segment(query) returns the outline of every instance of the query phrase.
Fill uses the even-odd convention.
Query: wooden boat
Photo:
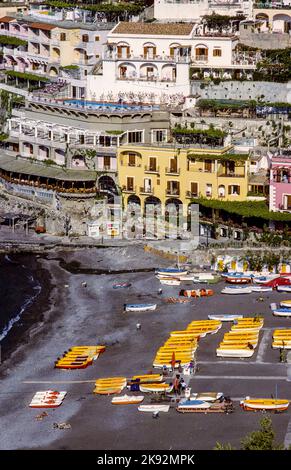
[[[287,307],[291,308],[291,300],[283,300],[285,301],[281,301],[280,304],[281,307]]]
[[[201,400],[207,402],[214,402],[223,398],[223,396],[224,396],[222,392],[203,392],[201,393],[193,393],[190,398],[196,400]]]
[[[149,311],[153,311],[156,309],[157,305],[155,304],[125,304],[124,309],[125,311],[130,312]]]
[[[128,282],[120,282],[122,283],[117,283],[113,285],[113,289],[125,288],[129,288],[132,284]]]
[[[258,398],[254,398],[246,397],[245,400],[240,401],[240,405],[244,410],[248,411],[267,410],[279,412],[285,411],[288,407],[289,405],[289,401],[284,399],[280,399]]]
[[[224,294],[236,295],[245,294],[249,294],[253,291],[252,290],[250,286],[228,286],[223,289],[222,289],[221,293]]]
[[[229,345],[223,344],[223,343],[216,349],[216,353],[217,357],[243,357],[247,358],[252,356],[254,353],[254,348],[250,348],[247,344]]]
[[[287,317],[291,316],[291,308],[283,307],[281,308],[277,308],[273,310],[273,315],[276,316],[280,316]]]
[[[160,268],[162,269],[158,269],[156,272],[158,276],[168,276],[172,277],[174,276],[176,277],[183,276],[187,275],[187,270],[176,268]]]
[[[111,401],[112,404],[117,405],[135,404],[139,404],[140,403],[144,400],[144,396],[140,395],[141,396],[130,396],[125,394],[125,395],[118,397],[113,397]]]
[[[206,297],[214,295],[214,291],[211,289],[204,289],[188,290],[182,289],[179,293],[180,296],[189,297],[195,297],[193,298],[200,297]]]
[[[278,285],[277,287],[277,291],[280,292],[290,292],[291,294],[291,285]]]
[[[243,315],[235,314],[210,314],[212,315],[208,315],[208,319],[213,320],[217,320],[221,322],[233,321],[239,319],[243,318]]]
[[[155,404],[151,404],[149,405],[141,405],[138,407],[138,411],[145,412],[157,413],[158,412],[168,412],[170,408],[170,405]]]

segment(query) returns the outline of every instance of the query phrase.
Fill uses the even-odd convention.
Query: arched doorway
[[[114,195],[118,195],[118,190],[114,180],[113,179],[113,178],[107,175],[104,175],[100,177],[98,181],[98,187],[100,191],[110,193]]]

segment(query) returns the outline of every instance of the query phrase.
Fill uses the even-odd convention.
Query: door
[[[144,188],[145,192],[146,192],[150,193],[152,188],[152,182],[150,178],[145,178],[144,181]]]
[[[149,160],[149,167],[150,171],[156,171],[156,158],[152,157],[150,157]]]
[[[176,173],[177,171],[177,159],[175,158],[173,159],[171,159],[170,162],[170,172],[172,173]]]
[[[105,170],[110,169],[110,156],[104,156],[104,168]]]

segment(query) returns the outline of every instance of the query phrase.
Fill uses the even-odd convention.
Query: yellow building
[[[162,204],[162,208],[170,203],[183,204],[183,213],[187,214],[187,208],[193,199],[200,197],[205,197],[222,200],[237,201],[246,200],[248,189],[248,171],[249,159],[248,155],[233,154],[233,146],[200,148],[179,148],[169,144],[164,144],[160,146],[141,144],[126,144],[118,148],[118,165],[119,183],[122,189],[125,208],[130,202],[140,204],[142,212],[148,203],[155,204]]]

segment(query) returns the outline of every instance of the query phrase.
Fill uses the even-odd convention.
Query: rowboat
[[[155,304],[125,304],[124,306],[124,310],[128,312],[147,311],[153,311],[156,309],[157,305]]]
[[[291,300],[284,300],[286,301],[281,301],[280,304],[281,307],[287,307],[291,308]]]
[[[277,287],[277,291],[280,292],[290,292],[291,294],[291,285],[278,285]]]
[[[158,384],[153,383],[151,384],[144,384],[140,385],[140,391],[145,393],[160,392],[166,392],[168,393],[172,391],[173,387],[173,385],[170,385],[166,383],[156,383]]]
[[[291,308],[283,307],[281,308],[277,308],[273,310],[273,315],[276,316],[280,316],[287,317],[291,316]]]
[[[177,411],[179,411],[183,412],[184,409],[202,409],[204,410],[211,407],[211,405],[209,402],[202,400],[198,400],[190,398],[191,399],[182,399],[179,403],[177,409]]]
[[[229,286],[222,289],[221,293],[224,294],[229,294],[233,295],[242,294],[249,294],[253,291],[252,290],[250,286]]]
[[[170,408],[170,405],[156,405],[153,404],[149,405],[141,405],[138,407],[138,411],[145,412],[149,412],[153,413],[160,412],[168,412]]]
[[[289,405],[289,401],[284,399],[278,399],[258,398],[254,398],[246,397],[245,400],[240,401],[240,405],[245,411],[268,410],[275,411],[279,412],[284,411],[287,409]]]
[[[131,286],[131,283],[127,282],[122,282],[124,283],[117,283],[113,285],[114,290],[115,289],[122,288],[127,288]]]
[[[136,396],[122,395],[124,396],[117,397],[113,397],[111,401],[112,404],[118,405],[133,404],[137,404],[141,403],[144,399],[144,396]]]
[[[164,277],[159,279],[161,284],[166,285],[175,286],[179,286],[181,282],[179,279],[171,278],[166,278]]]
[[[273,290],[273,288],[268,286],[260,285],[255,285],[251,286],[252,293],[253,292],[269,292]]]
[[[162,269],[158,269],[156,272],[158,276],[182,276],[187,275],[187,270],[180,269],[176,268],[160,268]]]
[[[233,276],[227,276],[225,279],[225,280],[227,283],[236,284],[247,284],[251,282],[251,277]]]
[[[212,296],[214,293],[214,291],[210,289],[204,289],[188,290],[182,289],[179,293],[180,296],[189,297],[205,297]]]
[[[221,344],[216,350],[216,353],[217,357],[244,357],[246,358],[251,357],[254,353],[254,349],[244,344],[242,345],[225,345]]]
[[[192,394],[190,398],[194,400],[201,400],[205,402],[214,402],[221,399],[224,396],[222,392],[203,392],[201,393],[196,393]]]
[[[229,321],[234,321],[234,320],[243,318],[243,315],[235,314],[210,314],[212,315],[208,315],[208,319],[213,320],[217,320],[222,322]]]
[[[110,378],[105,378],[97,379],[95,382],[95,388],[93,392],[94,393],[104,395],[117,394],[121,392],[122,390],[126,385],[127,381],[125,377],[108,377]]]

